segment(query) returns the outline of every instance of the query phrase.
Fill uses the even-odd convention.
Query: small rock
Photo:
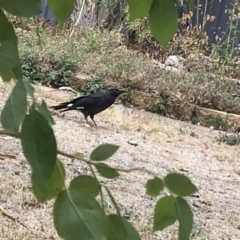
[[[133,140],[129,140],[128,142],[129,144],[134,146],[138,146],[138,142]]]
[[[91,126],[87,123],[85,123],[81,124],[85,127],[86,127],[90,128]]]
[[[193,207],[194,206],[198,208],[200,208],[201,204],[197,201],[194,201],[193,203]]]
[[[184,65],[183,67],[183,62],[186,60],[182,58],[182,57],[174,55],[170,55],[165,61],[165,65],[170,66],[171,66],[175,67],[179,69],[183,69]]]

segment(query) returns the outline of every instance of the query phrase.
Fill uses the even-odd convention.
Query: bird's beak
[[[123,89],[119,89],[120,94],[127,92],[127,90]]]

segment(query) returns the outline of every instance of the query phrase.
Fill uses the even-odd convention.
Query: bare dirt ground
[[[82,123],[82,113],[71,112],[60,115],[55,113],[54,117],[55,121],[54,130],[58,143],[58,148],[69,153],[82,153],[86,158],[94,148],[102,143],[111,143],[120,145],[120,150],[107,162],[112,166],[126,169],[136,167],[144,167],[163,177],[170,171],[176,171],[188,175],[198,188],[198,193],[187,199],[190,204],[194,214],[194,226],[192,239],[240,239],[240,194],[239,190],[240,182],[240,175],[239,146],[230,146],[218,143],[215,139],[217,132],[210,129],[172,120],[141,111],[124,108],[120,105],[116,105],[95,117],[98,127],[89,128]],[[60,239],[56,233],[54,228],[51,214],[53,201],[39,205],[31,192],[30,177],[30,169],[22,154],[19,140],[5,136],[0,136],[0,207],[17,220],[10,219],[0,210],[0,239],[28,240],[33,239]],[[108,180],[100,178],[102,183],[108,186],[121,206],[122,212],[136,227],[144,240],[177,239],[177,224],[161,232],[151,233],[153,208],[157,200],[145,195],[144,185],[151,176],[144,173],[135,172],[130,174],[122,174],[118,180]],[[76,160],[71,160],[60,157],[65,165],[68,183],[75,176],[82,174],[90,174],[87,166]],[[58,95],[53,92],[47,92],[37,88],[38,95],[46,100],[49,106],[66,99],[66,94]],[[10,86],[0,82],[0,111],[10,92]],[[113,207],[108,199],[105,199],[106,205],[110,211]],[[138,145],[134,146],[127,142],[136,141]]]

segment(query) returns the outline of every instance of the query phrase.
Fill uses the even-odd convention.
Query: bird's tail
[[[69,104],[72,104],[69,102],[63,102],[65,103],[60,103],[59,105],[53,106],[51,106],[49,107],[55,110],[57,110],[64,109],[60,112],[67,111],[68,110]]]
[[[59,112],[63,112],[71,110],[81,110],[85,108],[83,107],[75,107],[73,103],[71,102],[63,102],[65,103],[61,103],[58,105],[49,107],[55,110],[58,110],[63,109],[63,110]]]

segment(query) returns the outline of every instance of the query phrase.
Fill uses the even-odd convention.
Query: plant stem
[[[104,198],[102,188],[102,183],[101,185],[97,177],[91,164],[89,164],[90,169],[93,176],[99,184],[100,186],[100,195],[102,207],[102,208],[105,212],[104,202]]]
[[[73,159],[77,159],[89,165],[91,165],[98,166],[98,162],[95,162],[87,160],[80,156],[76,154],[70,154],[60,150],[57,150],[57,154],[65,157]],[[144,172],[148,174],[153,176],[157,176],[157,174],[151,171],[141,167],[135,167],[137,168],[122,169],[118,168],[114,168],[116,171],[128,173],[139,171],[137,172]],[[0,130],[0,135],[6,135],[18,138],[20,138],[20,133],[12,133],[5,130]],[[101,167],[106,168],[110,168],[107,166],[102,165]]]

